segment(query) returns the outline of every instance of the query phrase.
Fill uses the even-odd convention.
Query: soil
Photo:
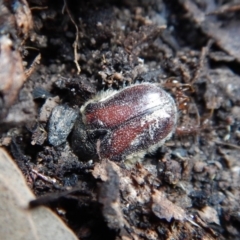
[[[237,1],[189,0],[166,1],[162,0],[106,1],[58,1],[40,0],[6,1],[0,0],[0,53],[1,57],[0,70],[0,145],[10,153],[23,173],[29,186],[38,198],[29,204],[33,206],[46,205],[52,208],[76,234],[79,239],[240,239],[240,206],[239,202],[240,158],[240,44],[239,17],[240,5]],[[107,159],[91,159],[91,147],[86,155],[76,155],[72,148],[72,144],[81,106],[101,91],[118,90],[131,85],[145,82],[160,85],[173,96],[178,106],[179,114],[177,128],[173,137],[152,154],[146,154],[144,160],[128,166],[123,162],[114,162]]]

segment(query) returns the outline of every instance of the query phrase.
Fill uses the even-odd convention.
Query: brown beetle
[[[164,90],[155,84],[147,83],[135,85],[125,88],[119,91],[110,91],[102,93],[84,104],[80,111],[81,115],[75,125],[72,136],[72,147],[74,151],[80,158],[85,159],[98,157],[101,158],[107,158],[114,161],[130,160],[134,158],[142,159],[147,152],[153,152],[167,140],[170,138],[175,130],[177,121],[177,107],[172,97]]]

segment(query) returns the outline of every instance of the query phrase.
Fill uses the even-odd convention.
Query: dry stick
[[[231,4],[232,3],[223,5],[214,11],[208,13],[205,15],[219,15],[230,12],[235,12],[240,10],[240,4],[238,3],[233,3]]]
[[[213,40],[209,40],[206,46],[202,48],[199,60],[199,65],[197,70],[191,81],[191,84],[193,84],[198,81],[200,74],[205,67],[205,63],[206,57],[209,52],[209,50],[213,43]],[[199,112],[196,107],[196,103],[195,106],[197,113],[198,126],[200,126],[201,125],[200,116]],[[211,118],[213,112],[211,111],[209,119],[210,118]]]
[[[228,143],[219,141],[218,140],[214,140],[215,143],[220,145],[224,145],[235,149],[240,150],[240,146],[239,146],[235,144]]]
[[[39,53],[35,58],[29,68],[25,70],[25,73],[26,79],[32,74],[36,67],[36,64],[37,66],[40,62],[41,58],[41,54]]]
[[[213,40],[209,40],[207,44],[208,45],[202,48],[199,60],[199,65],[197,70],[191,81],[192,84],[198,80],[200,73],[204,68],[204,64],[206,57],[206,56],[208,53],[210,48],[213,43]]]
[[[44,10],[48,9],[48,6],[42,7],[38,7],[34,6],[36,7],[31,7],[30,9],[31,11],[36,10]]]
[[[78,187],[74,187],[73,189],[69,190],[63,189],[63,192],[58,193],[54,193],[48,194],[44,196],[41,196],[29,202],[29,208],[34,208],[40,206],[48,206],[53,203],[56,203],[60,198],[64,198],[65,197],[70,196],[73,198],[79,196],[77,195],[84,196],[91,196],[89,192],[82,190]]]
[[[49,183],[53,184],[57,181],[55,179],[51,179],[51,178],[40,173],[34,169],[32,169],[32,172],[38,176],[40,178],[45,181]]]
[[[79,75],[81,71],[80,65],[79,65],[77,57],[77,49],[79,46],[78,47],[79,35],[79,31],[77,26],[71,14],[67,5],[66,1],[64,0],[64,4],[62,12],[63,12],[65,8],[71,21],[75,27],[76,29],[76,36],[75,40],[73,44],[74,54],[74,62],[76,66],[77,70],[77,74]]]

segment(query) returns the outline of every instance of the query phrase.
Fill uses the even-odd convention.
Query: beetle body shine
[[[84,104],[80,109],[81,117],[81,125],[75,127],[76,133],[73,133],[72,143],[74,151],[80,156],[85,153],[78,150],[79,144],[83,144],[89,142],[96,146],[87,146],[97,153],[98,157],[103,158],[107,158],[114,161],[119,161],[130,160],[133,158],[138,158],[142,159],[145,153],[153,152],[167,140],[171,137],[176,128],[177,116],[177,107],[171,95],[157,85],[149,83],[142,83],[144,84],[133,85],[125,88],[119,91],[110,91],[102,93]],[[86,139],[76,139],[79,126],[84,126],[86,133]]]

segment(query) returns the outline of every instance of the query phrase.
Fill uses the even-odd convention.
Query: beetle
[[[172,96],[158,85],[149,83],[141,83],[124,88],[118,91],[111,91],[103,92],[88,101],[81,107],[79,117],[74,126],[71,138],[71,143],[73,151],[82,159],[107,158],[113,161],[122,161],[136,159],[142,160],[145,154],[153,152],[172,136],[176,128],[178,113],[177,106]]]

